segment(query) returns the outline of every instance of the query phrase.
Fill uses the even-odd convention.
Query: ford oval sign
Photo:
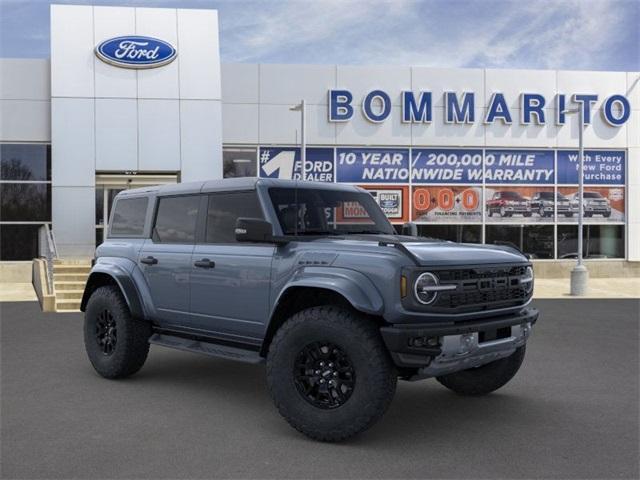
[[[142,36],[122,36],[103,41],[95,49],[96,56],[105,62],[115,66],[126,68],[139,69],[160,67],[169,63],[174,60],[177,55],[176,49],[170,44],[162,40],[154,38]]]

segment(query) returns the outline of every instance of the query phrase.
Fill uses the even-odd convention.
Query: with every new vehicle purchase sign
[[[527,340],[538,317],[537,310],[529,306],[535,284],[531,262],[518,250],[505,246],[468,245],[410,236],[411,226],[406,226],[407,235],[398,235],[382,210],[402,215],[399,192],[379,187],[376,199],[363,188],[346,185],[271,179],[240,178],[127,190],[116,195],[106,241],[99,246],[80,307],[85,312],[84,337],[86,352],[96,372],[107,378],[129,377],[143,367],[151,344],[252,363],[266,363],[267,385],[277,409],[293,428],[318,441],[340,441],[368,429],[383,415],[393,398],[398,380],[414,381],[432,378],[461,395],[486,395],[506,385],[518,371],[524,359]],[[521,201],[502,191],[510,206]]]

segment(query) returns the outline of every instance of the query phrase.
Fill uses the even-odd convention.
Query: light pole
[[[300,139],[301,151],[301,176],[303,181],[306,180],[306,139],[305,124],[306,122],[305,101],[303,98],[300,103],[289,108],[290,111],[300,111],[301,115]]]
[[[584,193],[584,147],[583,142],[584,126],[584,102],[582,102],[579,108],[564,111],[563,113],[579,113],[579,132],[578,136],[579,142],[579,153],[578,176],[579,181],[578,198],[579,202],[578,221],[578,244],[577,261],[576,266],[571,270],[570,293],[573,296],[585,296],[588,286],[588,270],[583,262],[583,229],[584,207],[583,201]]]

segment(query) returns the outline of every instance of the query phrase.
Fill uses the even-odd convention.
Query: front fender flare
[[[93,267],[88,279],[81,303],[80,310],[85,311],[86,305],[89,299],[90,294],[92,291],[92,282],[95,282],[100,275],[107,275],[113,279],[119,287],[124,297],[130,312],[134,318],[146,318],[145,309],[138,290],[134,281],[130,273],[122,265],[107,263],[98,263]]]
[[[291,288],[296,287],[319,288],[333,291],[345,297],[356,310],[369,314],[378,315],[382,314],[384,307],[384,302],[382,296],[370,279],[360,272],[346,268],[334,267],[305,267],[298,270],[284,286],[279,293],[271,313],[272,317],[283,295]]]

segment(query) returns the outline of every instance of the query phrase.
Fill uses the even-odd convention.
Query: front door
[[[235,224],[238,217],[264,218],[255,190],[246,192],[219,193],[209,194],[203,241],[196,244],[192,257],[191,282],[191,321],[196,328],[219,334],[226,338],[243,342],[256,342],[263,336],[268,320],[271,267],[275,246],[270,244],[237,243],[235,239]]]
[[[155,310],[155,320],[164,325],[184,325],[188,320],[190,289],[191,260],[194,248],[199,205],[202,197],[197,195],[159,197],[156,214],[151,238],[146,240],[138,258],[138,264],[145,276]]]

